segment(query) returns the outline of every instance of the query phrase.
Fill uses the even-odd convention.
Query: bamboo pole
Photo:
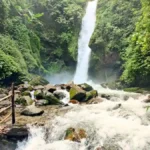
[[[14,90],[14,83],[12,83],[12,124],[15,124],[15,108],[14,95],[15,95]]]

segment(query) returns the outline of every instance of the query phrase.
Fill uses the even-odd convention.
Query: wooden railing
[[[11,88],[11,94],[10,94],[7,96],[1,99],[0,98],[0,102],[7,100],[10,98],[11,100],[11,104],[0,111],[0,114],[9,109],[10,107],[11,109],[11,113],[3,119],[0,123],[2,123],[6,120],[11,116],[12,120],[12,124],[15,124],[15,104],[14,99],[15,95],[14,88],[14,83],[12,83],[12,88],[11,86],[12,90]]]

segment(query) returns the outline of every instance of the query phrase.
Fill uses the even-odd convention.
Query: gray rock
[[[48,100],[42,99],[41,100],[37,100],[36,102],[36,106],[44,106],[49,104]]]
[[[42,109],[38,108],[33,105],[29,106],[27,106],[21,113],[21,115],[30,116],[39,116],[43,114],[44,112]]]
[[[56,87],[50,84],[47,84],[45,87],[46,90],[52,93],[55,91],[56,91]]]
[[[56,91],[53,93],[55,97],[59,98],[57,99],[62,99],[66,97],[65,93],[63,91],[59,90],[57,91]]]

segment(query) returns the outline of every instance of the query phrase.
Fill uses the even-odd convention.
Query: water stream
[[[104,100],[101,104],[83,105],[79,105],[69,106],[61,109],[71,109],[63,116],[57,116],[51,123],[47,122],[48,131],[43,128],[31,127],[30,130],[31,135],[30,135],[28,140],[21,143],[19,143],[17,150],[35,150],[33,149],[40,150],[93,150],[100,146],[104,150],[150,150],[150,112],[147,112],[146,109],[147,104],[142,101],[146,96],[138,94],[132,93],[128,93],[121,91],[115,90],[111,100],[102,99]],[[80,143],[64,140],[65,130],[70,127],[79,128],[84,128],[88,134],[87,138]],[[97,86],[99,93],[105,93],[109,94],[113,93],[113,90],[108,90]],[[114,109],[117,104],[121,104],[121,107],[117,109]],[[124,98],[128,95],[128,99]]]

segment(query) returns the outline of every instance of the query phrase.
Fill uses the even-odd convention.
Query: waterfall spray
[[[86,9],[86,13],[84,17],[83,17],[81,30],[80,35],[78,42],[78,61],[76,71],[74,78],[74,82],[77,83],[82,83],[87,81],[88,77],[89,59],[90,61],[91,50],[88,45],[89,45],[90,40],[92,35],[94,31],[96,20],[96,12],[97,4],[98,0],[92,0],[94,1],[89,1]]]

